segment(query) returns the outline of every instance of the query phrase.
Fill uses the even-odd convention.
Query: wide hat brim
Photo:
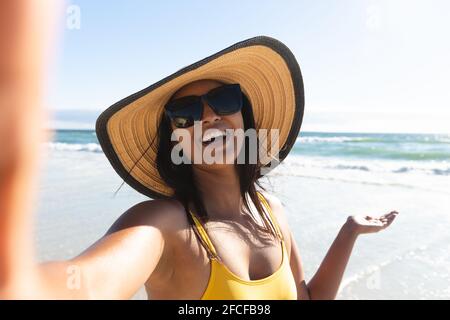
[[[156,165],[156,158],[158,145],[157,130],[165,104],[178,89],[191,82],[202,79],[213,79],[228,83],[239,83],[251,104],[255,120],[256,129],[279,130],[278,140],[271,140],[267,143],[269,154],[271,148],[276,145],[279,152],[275,156],[279,163],[286,157],[296,140],[300,130],[304,112],[304,90],[301,72],[296,58],[286,45],[271,37],[259,36],[239,42],[182,69],[144,89],[121,100],[103,111],[96,121],[96,132],[101,148],[115,170],[126,183],[139,192],[152,198],[167,198],[173,196],[174,190],[165,183],[159,174]],[[268,168],[274,168],[272,163]]]

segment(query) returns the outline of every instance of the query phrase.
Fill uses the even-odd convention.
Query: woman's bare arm
[[[382,230],[388,227],[394,220],[398,213],[394,211],[390,213],[377,218],[369,216],[350,216],[340,230],[336,238],[327,253],[318,270],[308,284],[309,291],[311,299],[320,300],[328,300],[335,299],[353,248],[355,241],[359,235],[367,233],[374,233]]]
[[[349,216],[327,253],[318,270],[310,281],[306,282],[299,250],[286,217],[284,213],[284,209],[279,199],[272,195],[264,193],[266,199],[268,199],[273,212],[276,213],[279,224],[280,223],[284,237],[289,240],[290,248],[290,265],[296,283],[298,300],[328,300],[335,299],[353,248],[355,241],[359,235],[378,232],[388,227],[394,220],[399,212],[393,211],[388,214],[379,217],[365,216]]]
[[[164,230],[168,229],[171,208],[159,201],[145,201],[131,208],[118,220],[102,238],[78,256],[68,261],[59,261],[42,264],[37,267],[40,273],[40,287],[45,297],[71,299],[130,299],[137,291],[151,276],[161,261],[165,249]]]
[[[164,270],[167,266],[160,266],[165,247],[164,233],[169,227],[169,219],[172,209],[158,201],[147,201],[134,206],[124,213],[103,237],[75,258],[64,261],[55,261],[38,264],[30,257],[25,257],[26,252],[17,252],[21,257],[33,263],[27,264],[28,270],[21,265],[22,261],[11,263],[12,267],[16,266],[18,270],[22,270],[20,274],[11,273],[13,276],[0,291],[0,299],[130,299],[141,286],[145,284],[157,268]]]
[[[291,249],[290,260],[290,264],[293,275],[296,282],[297,292],[297,300],[311,300],[308,287],[306,283],[303,267],[298,247],[294,238],[291,231],[290,233]]]
[[[160,261],[165,246],[163,231],[168,224],[166,217],[161,218],[163,212],[171,211],[161,202],[155,201],[138,204],[126,212],[101,239],[81,254],[71,260],[38,264],[34,257],[33,234],[33,211],[36,199],[41,144],[46,138],[44,128],[46,116],[42,103],[43,74],[45,69],[44,56],[49,50],[52,33],[51,26],[55,23],[61,4],[55,0],[38,1],[20,0],[0,1],[0,147],[0,299],[47,298],[55,299],[90,298],[115,299],[131,297],[153,272]]]
[[[32,221],[31,216],[32,209],[35,204],[36,186],[40,144],[45,137],[42,129],[45,113],[42,107],[42,87],[44,58],[49,46],[49,40],[52,33],[50,27],[56,18],[57,5],[56,1],[47,1],[43,2],[22,0],[0,1],[0,144],[1,148],[0,159],[0,294],[8,288],[10,293],[12,287],[24,289],[30,287],[30,280],[33,260],[31,259],[33,252],[31,242]]]
[[[318,270],[308,284],[311,299],[318,300],[328,300],[335,299],[337,293],[346,267],[348,262],[355,242],[358,234],[352,232],[345,224],[341,229],[320,266]]]

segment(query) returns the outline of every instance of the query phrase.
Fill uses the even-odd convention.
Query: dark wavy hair
[[[192,170],[192,165],[183,163],[179,164],[174,164],[171,159],[171,153],[173,146],[171,139],[172,130],[170,120],[162,113],[158,129],[158,137],[159,137],[156,161],[157,167],[159,174],[166,184],[171,187],[174,191],[173,197],[181,203],[185,209],[189,221],[192,227],[195,224],[189,212],[188,202],[193,203],[196,217],[204,223],[208,220],[208,214],[202,200],[208,194],[201,194],[196,185]],[[249,215],[254,219],[250,209],[248,200],[246,196],[247,194],[255,206],[264,223],[264,228],[256,224],[255,229],[265,235],[270,235],[276,238],[276,233],[271,219],[268,218],[266,213],[257,194],[256,187],[257,186],[264,190],[266,189],[259,183],[259,175],[261,167],[258,160],[255,165],[249,162],[249,139],[246,137],[244,141],[245,159],[244,164],[234,163],[237,167],[240,184],[240,192],[243,199],[244,206]],[[255,129],[255,122],[252,107],[248,98],[243,93],[243,107],[241,111],[244,124],[244,130],[251,129]],[[259,161],[259,143],[257,143],[257,155]],[[193,228],[196,233],[199,240],[203,242],[201,236],[200,238],[195,228]]]

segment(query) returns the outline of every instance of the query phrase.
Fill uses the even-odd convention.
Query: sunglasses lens
[[[178,99],[171,102],[166,105],[166,113],[172,121],[175,126],[179,128],[185,128],[194,125],[194,121],[197,121],[201,119],[202,111],[202,103],[200,97],[189,96]]]
[[[229,85],[225,85],[210,91],[207,95],[208,104],[212,107],[217,114],[223,115],[232,114],[237,112],[241,110],[243,102],[242,101],[242,92],[240,88],[239,84],[233,84]]]
[[[192,119],[188,118],[180,117],[176,117],[172,119],[172,120],[174,124],[177,128],[185,128],[190,126],[194,124],[193,123]]]
[[[185,128],[194,125],[194,121],[198,121],[201,120],[203,108],[202,98],[198,96],[187,96],[169,102],[166,106],[165,111],[176,127],[181,128]],[[220,115],[227,115],[235,113],[242,109],[243,101],[243,96],[239,84],[229,84],[214,89],[207,93],[205,97],[209,105],[213,108],[214,112]]]

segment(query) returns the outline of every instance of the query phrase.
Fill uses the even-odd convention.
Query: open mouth
[[[213,143],[225,143],[226,138],[226,134],[224,132],[220,131],[216,130],[218,131],[213,131],[215,132],[205,134],[202,140],[202,143],[204,146],[209,145]]]
[[[205,146],[216,142],[220,142],[225,143],[226,136],[225,138],[225,136],[221,136],[221,137],[212,138],[212,139],[205,141],[204,141],[201,143]]]

